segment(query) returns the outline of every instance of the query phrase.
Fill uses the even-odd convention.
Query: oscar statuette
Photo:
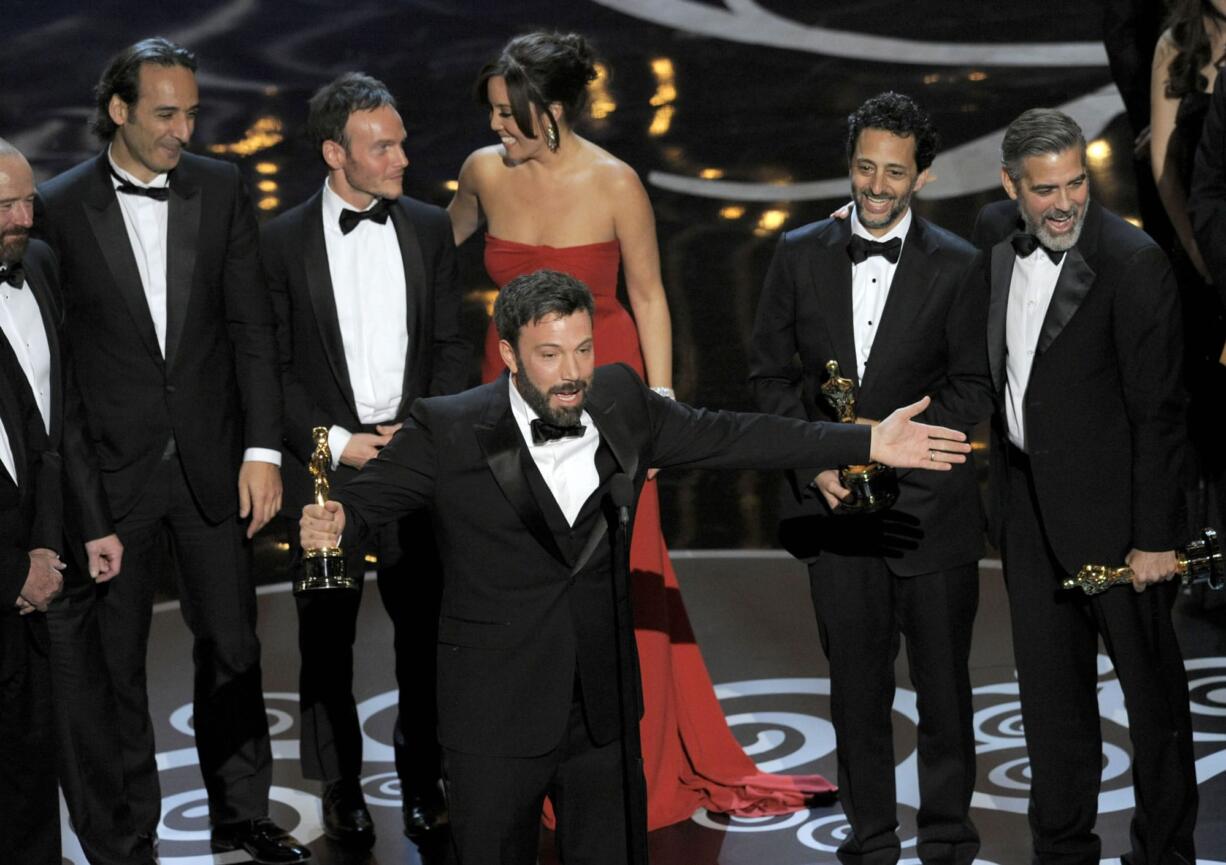
[[[1212,528],[1204,528],[1198,537],[1181,549],[1175,551],[1178,564],[1177,576],[1185,586],[1203,582],[1215,590],[1223,588],[1223,559],[1216,531]],[[1132,584],[1133,571],[1127,566],[1114,566],[1098,564],[1086,564],[1074,576],[1062,581],[1062,589],[1080,589],[1087,595],[1096,595],[1116,585]]]
[[[887,509],[897,501],[899,491],[897,475],[894,469],[876,462],[870,462],[863,465],[842,466],[839,470],[840,484],[852,493],[833,510],[834,514],[865,514]],[[840,423],[856,423],[856,399],[853,380],[841,376],[840,367],[836,360],[831,360],[826,363],[827,379],[820,387],[821,395],[834,410]]]
[[[293,589],[294,595],[333,590],[357,590],[359,586],[355,577],[347,576],[344,553],[338,545],[306,550],[303,554],[301,577],[294,582]],[[313,479],[315,504],[322,506],[329,500],[330,487],[327,474],[332,462],[327,427],[316,427],[312,430],[315,445],[308,467]]]

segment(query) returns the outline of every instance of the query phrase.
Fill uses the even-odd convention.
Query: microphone
[[[630,507],[633,499],[633,484],[629,476],[623,473],[619,473],[612,476],[609,481],[608,494],[613,504],[618,510],[620,526],[625,529],[629,522]]]

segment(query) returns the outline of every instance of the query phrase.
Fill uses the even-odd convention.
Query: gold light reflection
[[[278,164],[274,162],[264,161],[258,163],[253,167],[258,174],[267,175],[277,174],[279,170]]]
[[[377,555],[373,553],[367,553],[364,557],[364,562],[368,564],[377,564],[379,560]]]
[[[745,213],[745,207],[740,205],[726,205],[720,209],[719,214],[721,218],[730,221],[740,219]]]
[[[651,60],[651,67],[657,83],[656,91],[648,102],[657,109],[648,130],[649,135],[655,137],[663,136],[669,131],[675,111],[674,103],[677,97],[674,66],[670,58],[661,57]]]
[[[1144,228],[1143,223],[1139,216],[1133,215],[1123,216],[1124,219],[1135,227],[1140,228]]]
[[[277,191],[278,185],[276,180],[266,179],[258,182],[257,187],[258,191],[269,193]]]
[[[754,233],[759,236],[773,233],[783,226],[789,215],[788,211],[781,209],[773,208],[764,211],[760,216]]]
[[[279,551],[285,552],[290,550],[291,546],[289,542],[282,541],[275,543],[275,548]]]
[[[443,187],[449,191],[454,192],[458,190],[458,180],[452,179],[444,182]]]
[[[589,85],[589,116],[595,120],[603,120],[616,110],[617,105],[608,88],[608,81],[609,77],[608,68],[602,63],[595,63],[596,77]]]
[[[217,154],[232,153],[241,156],[249,156],[272,147],[279,143],[283,140],[282,129],[282,122],[278,118],[271,116],[264,116],[257,119],[240,141],[229,144],[214,144],[209,147],[210,151]]]
[[[465,299],[471,302],[479,303],[483,305],[488,316],[492,317],[495,302],[498,295],[498,290],[475,290],[468,293]]]
[[[258,200],[257,205],[259,209],[267,211],[276,209],[280,204],[279,199],[275,196],[264,196]]]
[[[667,105],[657,109],[648,130],[648,135],[655,137],[659,137],[665,135],[670,129],[673,116],[675,112],[674,106]]]
[[[699,171],[699,177],[708,180],[715,180],[720,179],[724,176],[724,172],[722,169],[714,168],[705,168]]]
[[[1087,159],[1091,166],[1097,168],[1104,167],[1111,160],[1113,153],[1112,147],[1109,142],[1103,139],[1097,139],[1092,141],[1087,145],[1086,152]]]
[[[930,73],[923,76],[922,81],[925,85],[931,85],[941,81],[941,75],[938,73]]]
[[[968,73],[967,78],[969,81],[976,82],[984,81],[989,77],[987,72],[980,70],[975,70]]]

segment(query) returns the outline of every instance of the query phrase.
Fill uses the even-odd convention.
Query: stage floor
[[[833,728],[829,722],[827,667],[820,651],[803,567],[780,552],[700,551],[673,555],[693,626],[733,732],[760,767],[771,772],[836,774]],[[445,843],[435,850],[420,850],[400,834],[400,801],[390,747],[397,693],[391,670],[391,628],[373,586],[363,597],[354,685],[366,736],[363,785],[379,834],[370,854],[352,855],[322,837],[317,785],[302,778],[298,761],[296,612],[286,583],[261,587],[259,631],[263,645],[264,689],[274,735],[273,817],[313,849],[318,864],[439,865],[452,861]],[[981,598],[971,664],[979,761],[972,815],[984,841],[978,861],[998,865],[1025,865],[1030,855],[1026,818],[1027,772],[1005,597],[998,563],[986,560],[981,567]],[[190,642],[175,601],[159,604],[153,621],[149,673],[164,802],[160,849],[162,865],[222,865],[247,861],[237,854],[209,855],[205,801],[191,731]],[[699,812],[690,820],[651,834],[652,865],[820,865],[837,862],[834,851],[848,828],[838,803],[782,817],[742,821]],[[1193,598],[1180,598],[1176,614],[1190,680],[1201,803],[1197,837],[1200,864],[1226,861],[1226,606],[1203,613]],[[1132,811],[1126,715],[1116,679],[1103,655],[1100,693],[1105,767],[1098,822],[1106,863],[1127,851],[1128,824]],[[903,861],[915,861],[915,702],[903,655],[898,661],[895,709],[895,756]],[[554,863],[551,835],[542,833],[542,864]],[[68,836],[64,854],[76,865],[86,863]]]

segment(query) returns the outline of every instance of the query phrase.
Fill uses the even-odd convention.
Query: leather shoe
[[[324,833],[328,838],[343,844],[373,844],[375,838],[373,821],[366,805],[359,781],[353,778],[345,778],[324,785],[322,799],[322,809]]]
[[[431,794],[405,796],[403,804],[404,835],[411,839],[421,839],[448,823],[447,810],[440,794],[436,792]]]
[[[211,845],[214,852],[242,850],[258,865],[291,865],[307,861],[311,858],[311,852],[268,818],[257,819],[213,826]]]

